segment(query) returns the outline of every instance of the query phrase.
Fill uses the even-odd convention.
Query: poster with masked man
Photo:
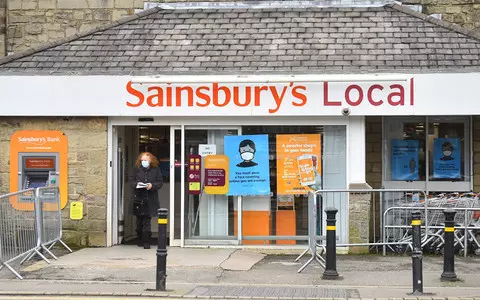
[[[228,195],[241,196],[266,195],[270,195],[269,151],[268,144],[268,135],[245,135],[241,136],[224,136],[225,152],[229,159],[229,188]]]
[[[441,179],[459,179],[461,176],[461,153],[460,140],[457,138],[434,138],[433,161],[433,177]]]

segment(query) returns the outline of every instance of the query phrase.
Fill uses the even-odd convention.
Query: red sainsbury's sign
[[[134,108],[190,109],[194,108],[199,109],[207,108],[216,109],[233,109],[250,108],[263,111],[267,114],[287,113],[297,109],[329,109],[338,112],[338,107],[358,108],[362,110],[385,109],[414,107],[414,80],[412,78],[407,80],[344,82],[331,82],[325,81],[309,82],[241,83],[230,83],[212,82],[207,84],[191,83],[133,84],[130,80],[126,85],[127,96],[126,107]]]

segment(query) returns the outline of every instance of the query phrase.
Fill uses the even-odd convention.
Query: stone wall
[[[138,0],[0,0],[0,4],[3,1],[8,1],[7,49],[9,53],[13,53],[60,39],[77,33],[86,31],[96,27],[119,19],[123,16],[133,15],[136,9],[144,9],[144,2],[187,2],[187,0],[170,0],[162,1],[154,0],[150,1]],[[210,2],[215,0],[208,0],[205,2]],[[189,0],[190,3],[196,0]]]
[[[0,0],[0,57],[6,55],[6,6],[6,1],[8,0]]]
[[[372,201],[371,193],[350,193],[349,198],[349,243],[368,243],[370,239],[370,234],[369,229],[371,226],[370,219],[371,219],[370,215],[371,199]],[[349,253],[353,254],[368,253],[370,248],[363,246],[359,247],[349,247]],[[369,184],[351,184],[348,189],[358,189],[367,190],[372,188]]]
[[[21,130],[59,130],[65,133],[68,140],[69,153],[68,162],[68,178],[69,200],[67,206],[62,210],[64,240],[68,245],[76,247],[91,246],[106,246],[106,225],[107,165],[107,118],[52,118],[0,117],[0,194],[9,193],[9,180],[10,168],[9,164],[10,146],[10,138],[14,132]],[[84,205],[84,216],[82,220],[69,220],[69,205],[71,201],[81,201]]]
[[[85,31],[120,18],[125,15],[129,15],[133,14],[135,8],[143,8],[143,0],[8,0],[8,52],[16,52],[31,47],[36,46],[72,35],[76,33]]]
[[[422,12],[428,15],[433,14],[442,14],[442,20],[452,22],[470,29],[475,29],[476,32],[480,32],[480,2],[477,0],[403,0],[403,4],[413,4],[422,5]]]

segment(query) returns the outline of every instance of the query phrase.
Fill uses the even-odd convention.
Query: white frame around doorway
[[[174,226],[175,214],[175,167],[174,163],[175,161],[175,143],[170,142],[170,183],[169,187],[170,187],[169,199],[170,203],[169,220],[169,235],[170,245],[175,246],[179,246],[183,247],[182,238],[179,240],[181,241],[175,240],[175,230]],[[179,126],[170,126],[170,140],[175,139],[175,130],[181,130],[181,145],[183,144],[184,136],[184,124]],[[184,174],[184,168],[181,168],[181,194],[185,193],[184,192],[183,178]],[[181,146],[181,163],[183,167],[184,161],[184,150]],[[183,211],[183,203],[181,203],[182,206],[181,211]],[[181,228],[181,235],[183,235],[183,231]],[[183,224],[180,225],[183,227]]]
[[[176,128],[189,127],[189,128],[196,127],[225,128],[238,127],[250,125],[263,125],[267,126],[284,125],[308,126],[315,125],[342,125],[346,126],[347,142],[347,159],[346,163],[347,187],[352,183],[365,183],[365,122],[364,117],[316,117],[312,116],[294,117],[233,117],[229,116],[219,117],[166,117],[154,116],[153,121],[145,122],[139,121],[138,117],[108,117],[107,140],[107,156],[108,160],[107,165],[107,234],[107,246],[114,246],[114,237],[118,231],[118,225],[113,222],[114,209],[113,204],[113,160],[114,142],[113,126],[168,126]],[[181,241],[172,239],[174,232],[174,220],[171,219],[170,226],[170,238],[171,246],[182,246]],[[239,241],[243,238],[240,229],[237,234]],[[291,248],[291,246],[283,246],[286,248]]]

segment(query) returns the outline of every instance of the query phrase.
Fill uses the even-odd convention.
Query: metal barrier
[[[383,247],[385,252],[387,247],[395,251],[399,248],[407,246],[411,248],[411,240],[389,240],[384,237],[391,232],[385,232],[385,224],[390,224],[399,220],[397,219],[385,218],[385,214],[380,213],[388,204],[383,199],[390,199],[394,198],[401,202],[406,204],[417,203],[425,203],[426,196],[424,191],[420,190],[376,189],[330,189],[311,191],[309,199],[309,246],[295,261],[310,251],[312,256],[306,264],[300,268],[299,272],[308,265],[311,261],[316,260],[323,268],[325,260],[316,251],[317,248],[321,248],[323,254],[325,248],[324,243],[325,238],[316,234],[316,224],[317,222],[316,209],[317,194],[322,202],[322,207],[336,207],[339,211],[337,227],[338,229],[336,239],[341,241],[335,246],[340,247],[360,247],[364,246],[373,247]],[[402,218],[400,226],[410,227],[409,218]],[[377,236],[377,224],[380,228],[379,229],[380,236]],[[349,211],[344,210],[345,207],[350,207]],[[372,233],[367,229],[373,227]],[[421,209],[417,204],[416,209]],[[377,207],[381,208],[377,213]],[[423,206],[424,213],[428,214],[425,210]],[[401,213],[411,213],[409,211]],[[315,243],[311,242],[315,239]]]
[[[412,205],[408,205],[392,206],[385,210],[384,215],[384,220],[392,219],[392,216],[397,216],[396,220],[402,219],[402,221],[394,224],[388,222],[384,227],[384,235],[386,240],[395,241],[411,241],[411,232],[405,224],[409,222],[408,213],[421,207],[423,212],[422,221],[422,248],[426,248],[435,253],[442,253],[444,242],[444,225],[445,221],[443,211],[446,207],[458,212],[455,216],[455,244],[457,251],[467,256],[468,250],[470,247],[476,255],[480,255],[480,198],[474,194],[442,194],[428,198],[422,203],[416,203]],[[398,234],[390,234],[395,231]]]
[[[336,207],[339,211],[337,229],[337,247],[363,247],[367,246],[371,249],[383,249],[383,256],[388,251],[399,253],[412,249],[411,211],[420,211],[422,219],[421,234],[422,249],[428,247],[438,254],[443,250],[444,240],[444,220],[443,209],[448,208],[456,209],[455,246],[457,251],[466,256],[469,251],[480,256],[480,197],[471,193],[461,194],[457,193],[433,195],[427,195],[423,190],[415,189],[404,190],[398,189],[327,189],[325,190],[311,190],[308,199],[308,236],[266,236],[244,237],[245,240],[308,240],[308,247],[295,261],[309,252],[312,256],[298,271],[299,273],[310,263],[314,260],[324,267],[325,261],[321,255],[325,252],[324,239],[324,232],[318,233],[318,228],[323,229],[324,225],[321,216],[317,216],[317,202],[321,201],[321,207]]]
[[[72,251],[62,240],[62,219],[60,199],[59,188],[46,187],[37,189],[37,196],[41,205],[41,217],[43,230],[41,235],[42,241],[42,246],[50,250],[58,243],[59,243],[70,252]]]
[[[20,279],[23,279],[14,269],[10,264],[23,256],[38,252],[41,257],[48,261],[39,251],[40,247],[40,241],[38,236],[35,211],[24,210],[23,206],[27,206],[23,200],[35,201],[35,189],[31,189],[0,196],[0,256],[1,268],[6,267]],[[18,203],[16,208],[12,207],[12,203]]]
[[[456,211],[455,244],[457,251],[466,256],[470,248],[475,255],[480,255],[480,197],[472,193],[459,194],[461,193],[440,194],[435,196],[427,195],[423,190],[373,189],[340,189],[338,190],[317,190],[314,194],[319,194],[324,202],[323,207],[331,206],[337,208],[341,212],[342,207],[347,207],[343,201],[348,201],[350,211],[338,216],[339,226],[348,227],[350,231],[348,241],[338,243],[336,247],[368,246],[373,247],[382,246],[384,256],[388,249],[394,252],[403,252],[409,249],[412,250],[411,212],[418,209],[422,215],[422,248],[428,248],[436,253],[440,253],[443,249],[444,241],[444,217],[443,210],[448,207]],[[377,215],[380,226],[380,236],[376,236]],[[376,206],[377,199],[379,203],[379,214],[377,214]],[[373,226],[373,232],[369,232],[364,229]],[[346,232],[337,232],[340,237],[345,236]],[[369,215],[365,214],[365,210],[370,211]],[[373,220],[369,220],[367,216],[371,216]],[[352,239],[353,236],[359,240]]]
[[[51,263],[41,252],[46,252],[55,259],[57,259],[50,250],[59,241],[68,251],[73,252],[61,239],[62,235],[61,214],[59,192],[57,187],[48,187],[21,191],[14,193],[0,196],[0,259],[1,265],[0,270],[4,267],[8,268],[17,278],[22,279],[22,276],[10,265],[15,261],[23,257],[21,264],[37,255],[48,263]],[[28,203],[30,206],[33,201],[35,210],[27,209],[31,207],[26,204],[22,208],[22,203]],[[17,203],[15,207],[11,203]]]
[[[308,248],[294,260],[297,261],[308,252],[310,251],[311,257],[297,272],[299,273],[308,266],[311,262],[315,260],[321,267],[325,269],[325,259],[321,256],[325,251],[325,247],[324,245],[317,243],[325,238],[317,235],[317,200],[316,193],[312,191],[309,191],[308,198]],[[317,246],[322,250],[319,254],[317,251]]]
[[[322,203],[321,208],[334,207],[338,209],[340,213],[338,219],[337,228],[342,229],[337,231],[336,240],[341,240],[335,247],[366,246],[370,247],[383,246],[385,252],[387,246],[393,248],[392,246],[406,245],[411,247],[411,241],[389,241],[385,240],[385,234],[378,238],[375,230],[377,223],[383,229],[379,231],[384,233],[383,226],[389,221],[382,218],[377,219],[376,214],[376,205],[377,199],[380,199],[380,206],[382,210],[382,199],[388,192],[390,197],[394,196],[398,199],[402,199],[404,203],[410,203],[414,201],[419,201],[426,198],[425,192],[421,190],[410,190],[408,191],[396,189],[330,189],[326,190],[310,190],[308,200],[308,248],[294,260],[298,261],[301,257],[310,252],[311,256],[309,260],[297,271],[300,272],[309,265],[312,261],[316,261],[321,267],[325,269],[325,260],[322,256],[326,251],[324,243],[325,239],[324,235],[317,235],[317,227],[318,219],[323,220],[317,216],[317,195],[319,195]],[[346,227],[356,230],[357,239],[352,240],[348,237],[344,239]],[[371,239],[369,230],[370,224],[370,216],[372,216],[373,226],[373,240],[377,242],[370,242]],[[341,208],[349,207],[351,211],[346,211]],[[405,222],[406,227],[411,225]],[[319,228],[324,228],[323,224]],[[353,232],[348,232],[351,236]],[[320,248],[320,253],[316,250]],[[348,223],[344,222],[348,219]]]

